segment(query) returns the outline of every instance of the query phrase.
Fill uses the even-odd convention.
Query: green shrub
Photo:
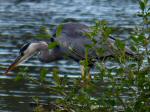
[[[137,25],[137,27],[131,32],[129,38],[126,40],[130,40],[130,48],[137,54],[137,59],[130,58],[125,56],[125,42],[121,40],[117,39],[115,43],[116,47],[113,49],[116,54],[114,58],[110,58],[109,61],[102,60],[96,62],[96,67],[99,72],[93,76],[95,77],[91,80],[85,79],[84,81],[80,78],[75,79],[71,79],[67,76],[61,77],[59,75],[59,71],[56,69],[53,70],[53,80],[52,84],[56,87],[52,87],[48,85],[49,82],[45,80],[47,72],[44,68],[41,72],[40,80],[29,78],[28,79],[40,85],[44,88],[51,94],[52,93],[61,97],[49,103],[53,104],[53,108],[48,108],[49,111],[54,112],[110,112],[114,111],[133,112],[149,112],[150,110],[150,53],[149,49],[150,35],[150,19],[149,21],[150,15],[150,7],[148,0],[140,0],[139,5],[141,10],[137,15],[142,18],[143,22]],[[100,33],[104,38],[101,44],[104,44],[109,37],[112,32],[112,29],[108,27],[106,21],[97,21],[95,26],[91,27],[92,31],[93,32],[85,34],[92,40],[93,44],[90,46],[87,45],[87,51],[95,46],[97,42],[93,37]],[[96,51],[98,55],[102,55],[106,50],[100,47]],[[40,105],[35,108],[35,112],[43,112],[43,107]],[[87,67],[89,61],[87,56],[86,58],[87,59],[80,63]],[[110,66],[106,66],[108,62]],[[59,36],[60,29],[58,33]],[[24,77],[29,77],[28,75]]]

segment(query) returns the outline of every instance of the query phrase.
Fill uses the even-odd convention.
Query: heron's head
[[[9,67],[5,73],[6,74],[20,64],[24,62],[34,55],[37,51],[38,52],[39,47],[40,43],[40,42],[35,43],[37,42],[33,43],[28,43],[22,46],[20,50],[19,55],[15,60]]]

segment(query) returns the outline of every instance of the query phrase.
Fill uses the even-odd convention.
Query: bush
[[[131,33],[128,39],[126,39],[130,41],[130,47],[136,54],[136,59],[130,58],[125,55],[125,42],[116,38],[115,46],[114,50],[116,54],[114,58],[110,58],[109,61],[105,60],[99,61],[96,62],[96,67],[99,72],[93,76],[95,77],[91,80],[78,78],[76,79],[71,79],[67,76],[63,77],[58,76],[59,72],[57,69],[54,69],[53,74],[53,80],[54,80],[53,84],[55,87],[48,86],[49,82],[45,79],[47,72],[44,68],[41,72],[41,76],[40,80],[36,80],[26,76],[25,77],[34,82],[40,84],[44,88],[50,93],[53,93],[61,97],[51,102],[46,110],[46,111],[57,112],[110,112],[114,111],[133,112],[149,112],[150,110],[150,53],[149,49],[150,35],[150,19],[149,21],[150,15],[150,8],[148,4],[148,0],[141,0],[139,3],[141,11],[137,14],[143,19],[143,22],[137,25],[137,27]],[[101,34],[104,38],[103,42],[100,44],[104,44],[109,37],[112,32],[112,29],[108,27],[106,21],[97,21],[95,26],[91,27],[92,31],[91,33],[85,34],[92,40],[93,44],[91,46],[87,46],[87,52],[94,47],[97,42],[93,37],[97,35],[101,32]],[[41,106],[39,102],[35,102],[39,105],[35,108],[35,112],[44,112],[45,108]],[[101,56],[105,51],[105,49],[101,48],[97,48],[96,53]],[[87,60],[81,62],[85,67],[89,61],[87,56]]]

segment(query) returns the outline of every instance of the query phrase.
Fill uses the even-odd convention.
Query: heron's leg
[[[90,72],[90,67],[88,67],[88,80],[91,80],[92,78]]]
[[[84,81],[85,78],[85,69],[84,65],[81,65],[81,76]]]
[[[83,80],[87,78],[89,80],[91,80],[90,67],[85,68],[85,66],[83,65],[81,65],[81,75],[83,76],[81,76]],[[86,76],[87,76],[87,77],[86,78]]]

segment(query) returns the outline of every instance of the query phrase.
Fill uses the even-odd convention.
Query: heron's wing
[[[90,31],[88,27],[86,25],[78,23],[65,23],[67,24],[63,24],[61,32],[61,35],[58,37],[54,39],[58,42],[59,42],[59,43],[61,50],[62,51],[69,56],[75,59],[75,60],[79,60],[84,59],[85,55],[85,45],[90,44],[92,43],[90,39],[88,39],[85,35],[85,33]],[[54,33],[57,33],[57,28],[53,31],[56,31],[52,34],[57,35]]]
[[[63,24],[62,28],[61,32],[62,31],[60,36],[56,38],[56,41],[59,42],[61,49],[64,53],[73,58],[76,60],[80,60],[85,58],[86,50],[86,45],[91,45],[94,43],[84,34],[89,32],[91,32],[90,31],[89,27],[83,24],[77,23],[65,23],[67,24]],[[115,55],[113,48],[115,45],[115,38],[111,37],[104,43],[101,35],[99,35],[95,37],[95,38],[97,42],[92,48],[88,50],[88,57],[91,58],[100,58],[107,57]],[[102,49],[105,51],[102,54],[98,55],[97,54],[97,49]],[[133,53],[127,48],[126,51],[129,54]]]
[[[89,31],[91,31],[89,27],[83,24],[77,23],[65,23],[67,24],[63,24],[61,32],[61,35],[55,39],[57,40],[55,41],[58,41],[63,52],[67,54],[71,57],[77,60],[80,60],[85,58],[86,50],[87,50],[85,46],[90,45],[94,44],[93,43],[89,37],[84,34],[91,32]],[[112,55],[111,49],[106,45],[103,45],[99,42],[90,49],[88,51],[88,57],[92,59],[93,58],[97,58],[96,49],[101,47],[101,48],[105,47],[103,48],[107,51],[101,56],[100,57],[100,58],[106,56]],[[101,36],[96,36],[98,37],[95,37],[97,41],[101,41],[102,40]],[[115,41],[112,39],[111,38],[109,43],[113,43]],[[57,32],[57,28],[56,27],[55,32]]]
[[[86,49],[85,45],[93,43],[91,41],[86,38],[81,36],[77,38],[70,38],[70,36],[64,35],[61,36],[63,37],[57,38],[61,48],[64,53],[73,58],[76,60],[80,60],[85,58],[85,53]]]

